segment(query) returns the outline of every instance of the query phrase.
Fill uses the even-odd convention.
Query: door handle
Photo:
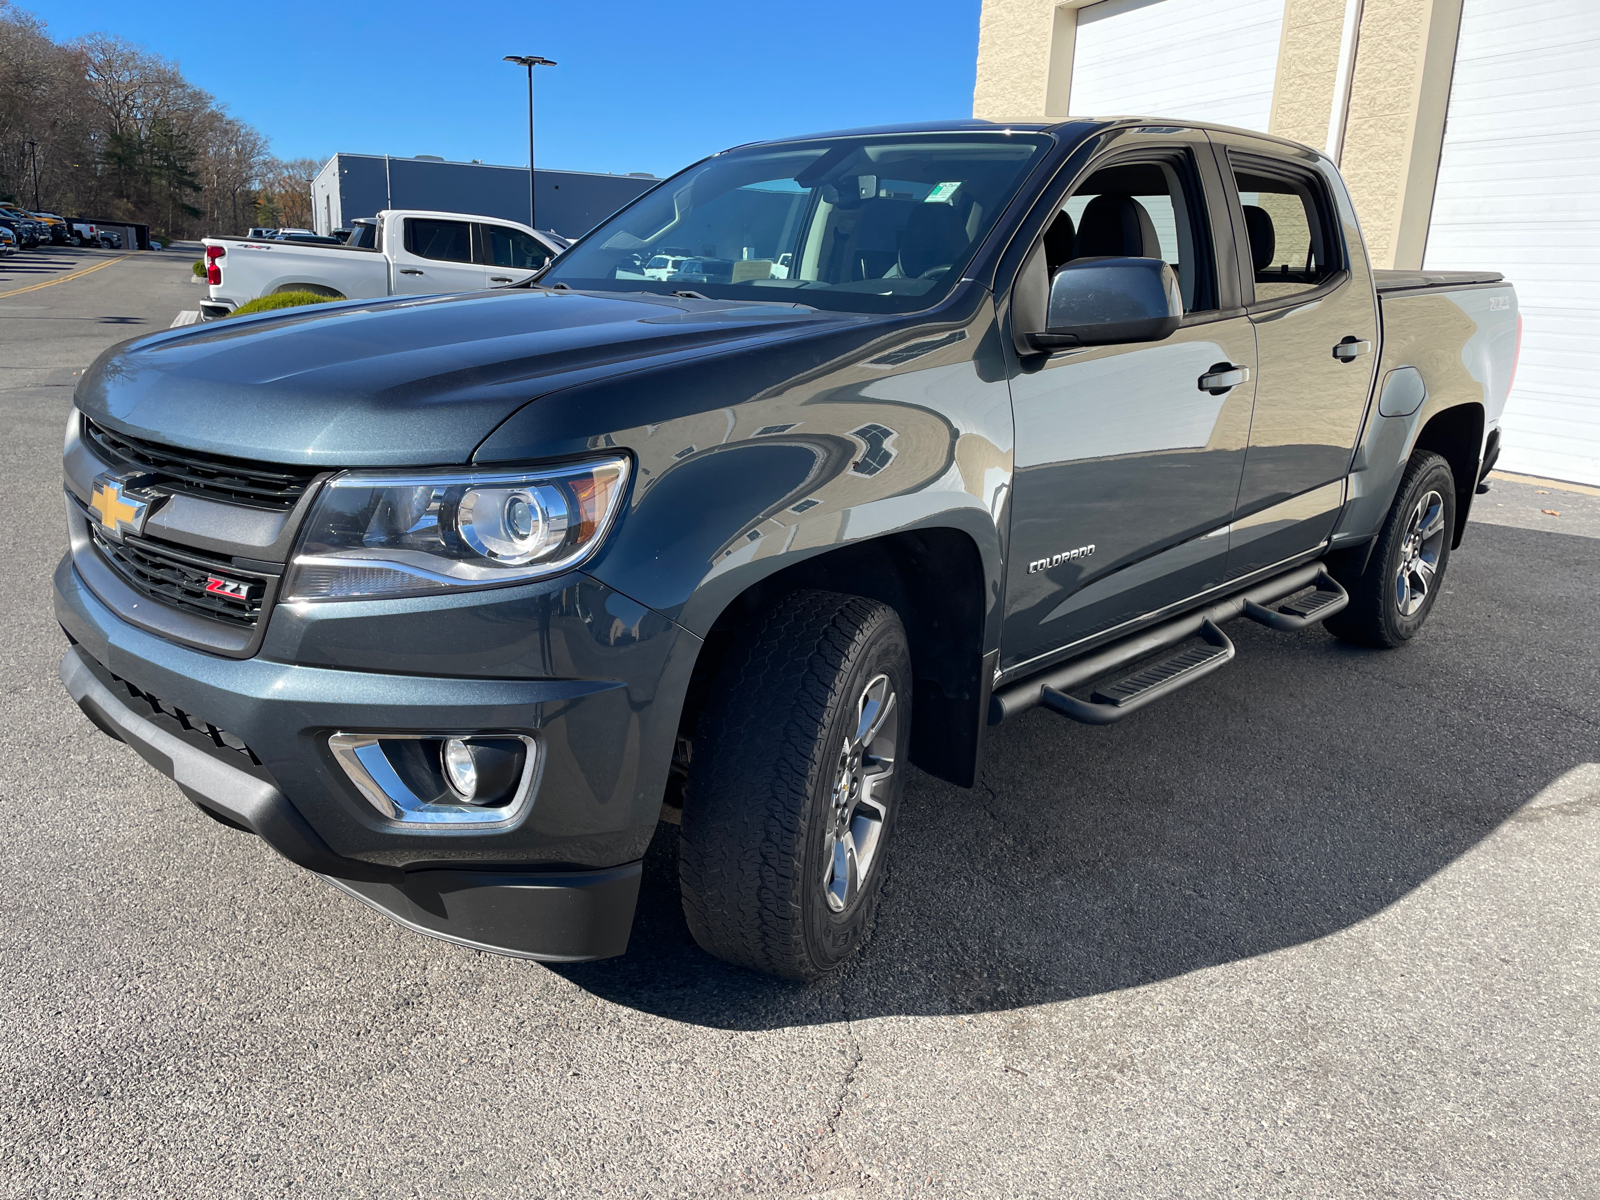
[[[1343,362],[1352,362],[1360,355],[1370,352],[1372,348],[1372,342],[1368,340],[1359,340],[1352,336],[1345,338],[1337,345],[1333,347],[1332,352],[1333,357]]]
[[[1248,367],[1236,366],[1227,362],[1213,365],[1206,374],[1199,377],[1198,388],[1213,395],[1220,395],[1250,380],[1250,371]]]
[[[424,275],[423,271],[419,269],[401,268],[399,273],[409,275]]]
[[[511,277],[497,276],[495,277],[490,277],[489,281],[495,283],[509,283],[513,281]]]

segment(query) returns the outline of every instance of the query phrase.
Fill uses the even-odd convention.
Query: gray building
[[[356,218],[370,217],[386,207],[457,212],[528,222],[528,170],[520,168],[448,161],[434,156],[399,158],[383,155],[338,153],[322,168],[312,185],[316,232],[326,234]],[[641,173],[624,175],[540,169],[536,173],[537,227],[575,239],[659,181],[653,176]]]

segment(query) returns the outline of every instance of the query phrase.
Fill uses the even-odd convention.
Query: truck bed
[[[1373,274],[1376,290],[1380,293],[1433,289],[1447,289],[1479,284],[1501,283],[1504,277],[1501,273],[1490,271],[1447,271],[1374,269]]]

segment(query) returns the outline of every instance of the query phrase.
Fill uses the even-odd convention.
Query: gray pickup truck
[[[626,950],[646,849],[664,821],[677,825],[682,907],[694,936],[712,955],[785,977],[814,978],[842,962],[870,928],[908,766],[971,787],[989,728],[1036,707],[1090,727],[1119,721],[1227,664],[1232,618],[1396,648],[1420,631],[1494,456],[1520,335],[1516,296],[1497,274],[1373,271],[1342,179],[1321,153],[1259,134],[1188,124],[1120,120],[1008,126],[971,122],[864,130],[745,146],[703,160],[634,201],[518,290],[338,303],[156,334],[112,348],[83,376],[65,440],[68,553],[54,576],[65,686],[92,722],[172,778],[194,804],[413,930],[499,953],[569,962]],[[693,262],[692,279],[653,266]]]

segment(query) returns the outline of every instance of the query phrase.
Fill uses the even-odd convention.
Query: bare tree
[[[96,33],[66,45],[52,40],[43,21],[6,0],[0,0],[0,197],[33,206],[36,169],[40,203],[45,209],[141,221],[172,237],[241,230],[252,221],[263,201],[287,223],[310,224],[310,182],[319,164],[309,159],[285,163],[271,157],[267,140],[255,129],[231,116],[212,96],[188,83],[175,63],[121,37]]]

